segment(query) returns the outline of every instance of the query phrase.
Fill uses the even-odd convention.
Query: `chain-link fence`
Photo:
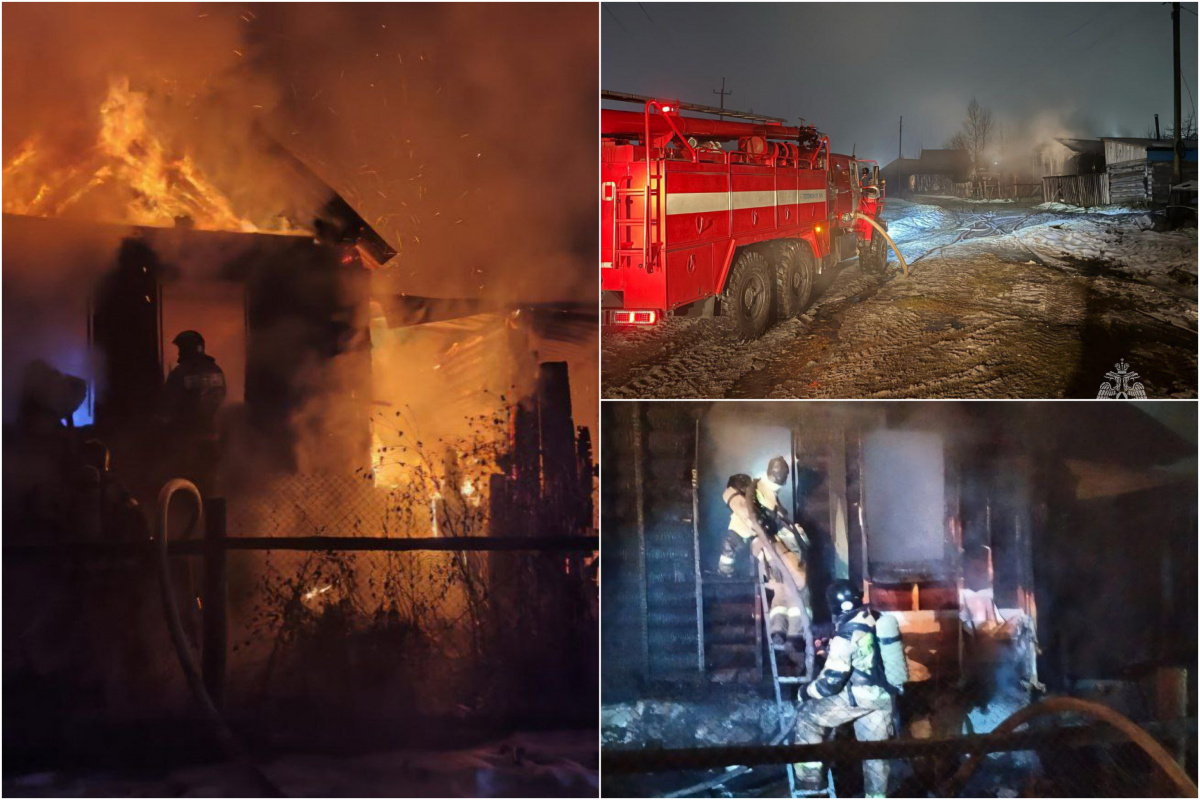
[[[598,624],[596,554],[582,546],[518,550],[344,551],[334,546],[326,550],[226,550],[228,600],[224,706],[228,718],[254,742],[279,747],[363,747],[421,739],[419,731],[489,730],[531,720],[576,727],[594,725]],[[89,720],[106,729],[154,725],[188,713],[192,702],[164,624],[158,578],[148,553],[5,558],[5,638],[6,719],[17,721],[25,731],[14,762],[33,764],[39,749],[62,746],[76,735],[62,726],[65,719]],[[279,475],[245,495],[227,498],[228,537],[339,537],[369,539],[491,537],[482,462],[449,479],[443,471],[431,492],[419,470],[407,488],[379,487],[370,475]],[[172,558],[172,577],[192,648],[204,650],[206,557]]]

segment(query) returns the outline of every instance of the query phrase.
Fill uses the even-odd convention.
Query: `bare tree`
[[[1181,128],[1182,131],[1181,138],[1185,140],[1197,140],[1197,121],[1196,114],[1193,112],[1183,117]],[[1174,139],[1174,133],[1173,126],[1169,125],[1162,129],[1161,140],[1168,141]],[[1153,126],[1148,126],[1146,131],[1145,138],[1155,138],[1155,131]]]
[[[964,150],[969,154],[973,173],[978,174],[988,147],[992,140],[996,128],[991,110],[981,106],[973,96],[967,110],[967,116],[962,124],[962,128],[947,140],[945,147],[949,149]]]

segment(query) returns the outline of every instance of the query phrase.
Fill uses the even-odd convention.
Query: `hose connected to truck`
[[[190,689],[223,752],[239,766],[254,783],[258,796],[284,797],[282,790],[269,779],[254,762],[233,733],[208,691],[185,633],[170,569],[168,513],[173,496],[180,491],[191,494],[196,502],[197,512],[186,533],[189,534],[197,528],[203,516],[203,502],[198,488],[190,481],[176,478],[169,481],[162,487],[157,500],[156,538],[157,542],[157,564],[162,602],[167,625],[174,648]]]
[[[882,235],[895,253],[900,264],[904,276],[908,277],[909,273],[908,266],[896,245],[884,228],[873,219],[861,213],[856,212],[855,217],[866,222]]]

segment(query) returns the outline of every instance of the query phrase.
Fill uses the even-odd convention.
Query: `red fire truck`
[[[641,104],[640,111],[602,110],[601,199],[602,212],[601,281],[607,323],[619,325],[654,325],[667,314],[709,315],[716,312],[733,317],[738,335],[746,340],[761,336],[774,320],[794,316],[808,307],[817,275],[843,259],[859,255],[865,269],[883,271],[888,253],[882,236],[855,214],[877,218],[884,203],[876,164],[830,152],[828,139],[811,126],[786,126],[780,119],[606,91],[602,98]],[[684,111],[723,114],[726,120],[684,115]],[[861,181],[863,168],[868,170],[867,186]]]

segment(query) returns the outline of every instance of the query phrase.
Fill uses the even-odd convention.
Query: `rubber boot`
[[[790,636],[787,641],[787,653],[792,663],[797,667],[805,667],[805,643],[802,637],[798,636]]]

